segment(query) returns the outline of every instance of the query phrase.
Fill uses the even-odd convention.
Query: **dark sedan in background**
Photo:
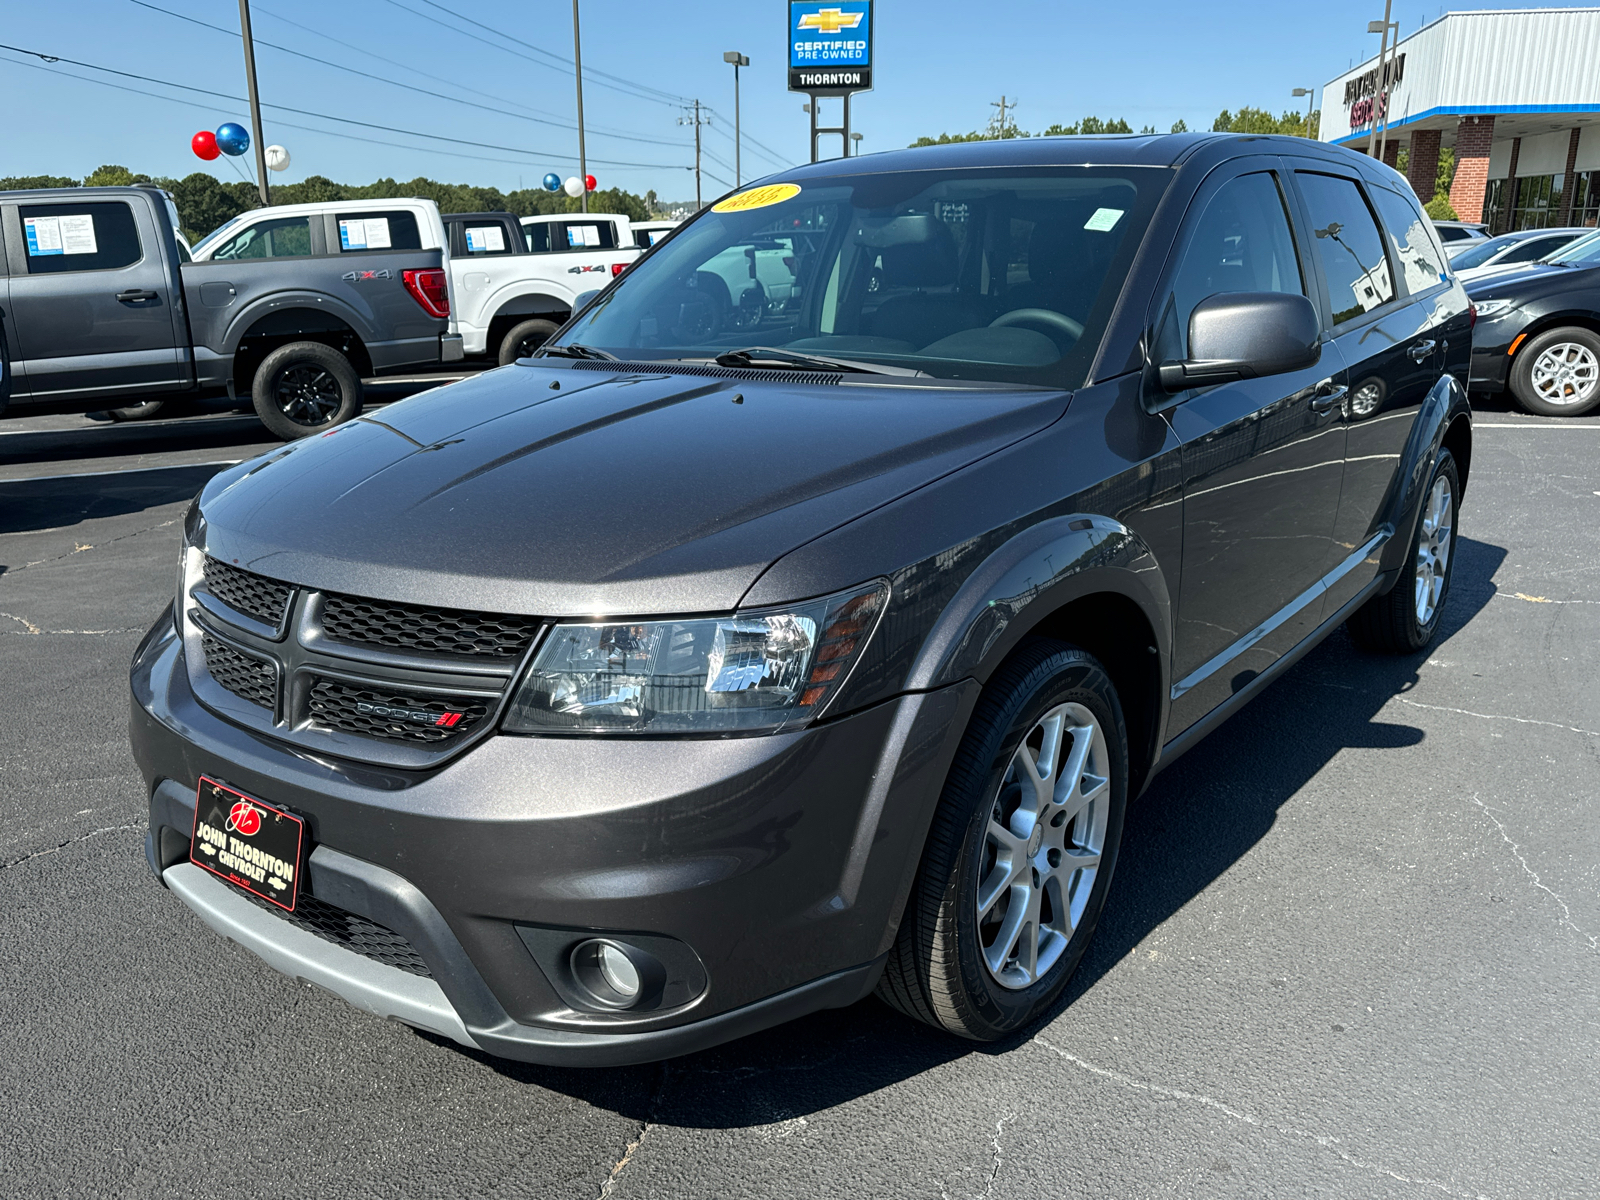
[[[1600,406],[1600,236],[1590,236],[1525,269],[1496,273],[1464,284],[1477,312],[1469,387],[1474,392],[1498,393],[1509,389],[1518,404],[1528,412],[1548,416],[1579,416]]]

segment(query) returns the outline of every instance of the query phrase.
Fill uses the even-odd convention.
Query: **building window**
[[[1573,204],[1569,220],[1569,225],[1593,228],[1600,224],[1600,171],[1577,173],[1574,178]]]
[[[1551,227],[1560,225],[1565,175],[1555,174],[1520,178],[1514,180],[1502,179],[1490,181],[1485,201],[1485,219],[1492,234]]]

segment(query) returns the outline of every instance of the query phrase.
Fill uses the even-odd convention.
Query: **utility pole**
[[[991,107],[998,108],[998,116],[996,128],[997,138],[1004,139],[1006,130],[1006,117],[1008,106],[1013,112],[1017,105],[1016,101],[1008,104],[1006,96],[1002,95],[1001,99],[997,104],[991,101]]]
[[[271,205],[265,158],[265,144],[263,134],[253,47],[253,39],[248,0],[239,0],[241,27],[253,136],[259,193],[264,206]]]
[[[1291,94],[1296,98],[1303,96],[1307,97],[1306,135],[1308,139],[1312,137],[1310,123],[1313,110],[1315,88],[1294,88]]]
[[[731,64],[734,68],[735,84],[736,144],[736,187],[742,186],[742,136],[740,110],[740,66],[749,66],[750,58],[736,51],[724,53],[724,61]]]
[[[1385,0],[1385,14],[1382,23],[1369,21],[1368,32],[1380,32],[1382,36],[1377,80],[1373,98],[1373,110],[1367,152],[1372,157],[1377,149],[1378,123],[1378,106],[1384,93],[1384,66],[1387,56],[1389,31],[1391,26],[1392,0]]]
[[[686,115],[678,119],[678,125],[693,125],[695,134],[695,170],[696,192],[696,211],[700,210],[702,202],[701,163],[701,126],[710,123],[709,117],[702,119],[700,112],[700,103],[697,98],[693,103],[693,116]]]
[[[580,169],[580,182],[584,185],[581,197],[581,211],[585,213],[589,212],[585,137],[581,56],[581,39],[579,19],[579,0],[573,0],[573,16],[576,76],[577,120]]]

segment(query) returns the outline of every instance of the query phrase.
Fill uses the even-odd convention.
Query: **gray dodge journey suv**
[[[899,152],[799,168],[722,200],[662,240],[528,360],[422,395],[216,475],[188,513],[174,604],[142,641],[132,668],[132,742],[150,793],[149,864],[159,880],[205,922],[285,973],[327,987],[359,1007],[503,1056],[549,1063],[617,1064],[672,1056],[870,994],[957,1036],[995,1040],[1048,1012],[1083,954],[1110,889],[1127,804],[1165,767],[1341,624],[1370,648],[1414,654],[1432,639],[1447,599],[1473,434],[1464,392],[1473,314],[1408,186],[1394,171],[1353,153],[1290,138],[1179,136],[1012,141]]]

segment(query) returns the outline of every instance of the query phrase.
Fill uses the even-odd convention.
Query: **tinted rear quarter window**
[[[570,221],[563,224],[556,248],[561,249],[617,249],[616,228],[611,221]]]
[[[1442,249],[1433,238],[1431,224],[1420,211],[1413,198],[1382,187],[1373,187],[1370,193],[1389,235],[1389,246],[1403,276],[1408,294],[1415,295],[1441,285],[1447,279],[1445,259]]]
[[[551,225],[547,223],[537,223],[523,227],[524,236],[529,253],[546,253],[551,251]]]
[[[509,254],[514,251],[507,238],[505,228],[501,223],[492,221],[460,222],[462,235],[460,252],[470,257],[483,257]]]
[[[422,246],[418,224],[414,213],[404,210],[336,214],[340,252],[358,252],[382,250],[420,250]]]
[[[134,215],[126,202],[87,203],[22,206],[18,211],[23,224],[24,245],[28,274],[36,274],[115,269],[135,264],[143,257]]]
[[[1297,175],[1312,221],[1312,241],[1325,275],[1335,325],[1347,323],[1395,299],[1395,289],[1378,227],[1356,182],[1343,177],[1301,172]]]

